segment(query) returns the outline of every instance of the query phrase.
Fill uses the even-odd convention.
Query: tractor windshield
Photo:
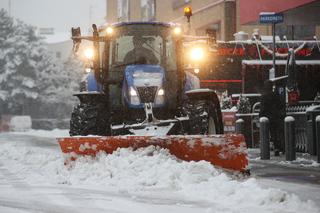
[[[116,32],[110,45],[110,56],[109,61],[110,71],[114,71],[119,70],[119,67],[122,67],[122,71],[125,66],[135,64],[142,64],[159,65],[168,70],[176,70],[175,52],[174,43],[172,39],[171,33],[171,29],[169,27],[153,25],[125,25],[116,28]]]

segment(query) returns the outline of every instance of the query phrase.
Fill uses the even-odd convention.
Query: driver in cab
[[[144,42],[142,37],[140,36],[134,36],[133,38],[133,42],[134,48],[125,55],[124,62],[126,64],[158,64],[159,61],[158,60],[152,51],[144,47],[143,46]]]

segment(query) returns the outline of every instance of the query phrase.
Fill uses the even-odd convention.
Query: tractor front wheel
[[[94,135],[99,135],[103,136],[105,135],[109,135],[110,129],[108,122],[107,110],[106,105],[102,103],[91,102],[89,103],[81,103],[75,106],[71,116],[70,125],[70,130],[69,132],[70,136],[81,135],[81,136]]]

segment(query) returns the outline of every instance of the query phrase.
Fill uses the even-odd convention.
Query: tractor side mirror
[[[80,37],[81,35],[81,31],[80,27],[76,27],[78,28],[73,28],[71,29],[72,35],[72,37]]]
[[[81,32],[80,27],[76,28],[72,28],[71,31],[71,32],[73,43],[73,52],[77,52],[79,48],[81,41]]]

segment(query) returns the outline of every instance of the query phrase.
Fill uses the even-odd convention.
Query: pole
[[[317,162],[320,163],[320,116],[319,114],[316,118],[316,135],[317,151]]]
[[[291,161],[296,160],[296,153],[295,146],[296,148],[295,139],[295,119],[291,116],[287,116],[285,119],[285,156],[287,161]]]
[[[9,15],[11,18],[11,0],[9,0],[8,3],[8,9]]]
[[[188,35],[191,35],[191,25],[190,18],[188,18]]]
[[[275,23],[273,23],[272,26],[273,41],[273,69],[275,77],[277,77],[276,73],[276,69],[275,54],[276,49],[275,44]]]
[[[235,124],[235,130],[237,134],[243,134],[244,126],[244,120],[242,119],[238,119]]]
[[[241,88],[241,92],[244,93],[245,93],[245,79],[246,69],[246,65],[244,64],[242,64],[241,77],[242,77]]]
[[[259,121],[260,121],[260,154],[261,160],[270,160],[270,150],[269,133],[269,119],[266,117],[261,117]]]

